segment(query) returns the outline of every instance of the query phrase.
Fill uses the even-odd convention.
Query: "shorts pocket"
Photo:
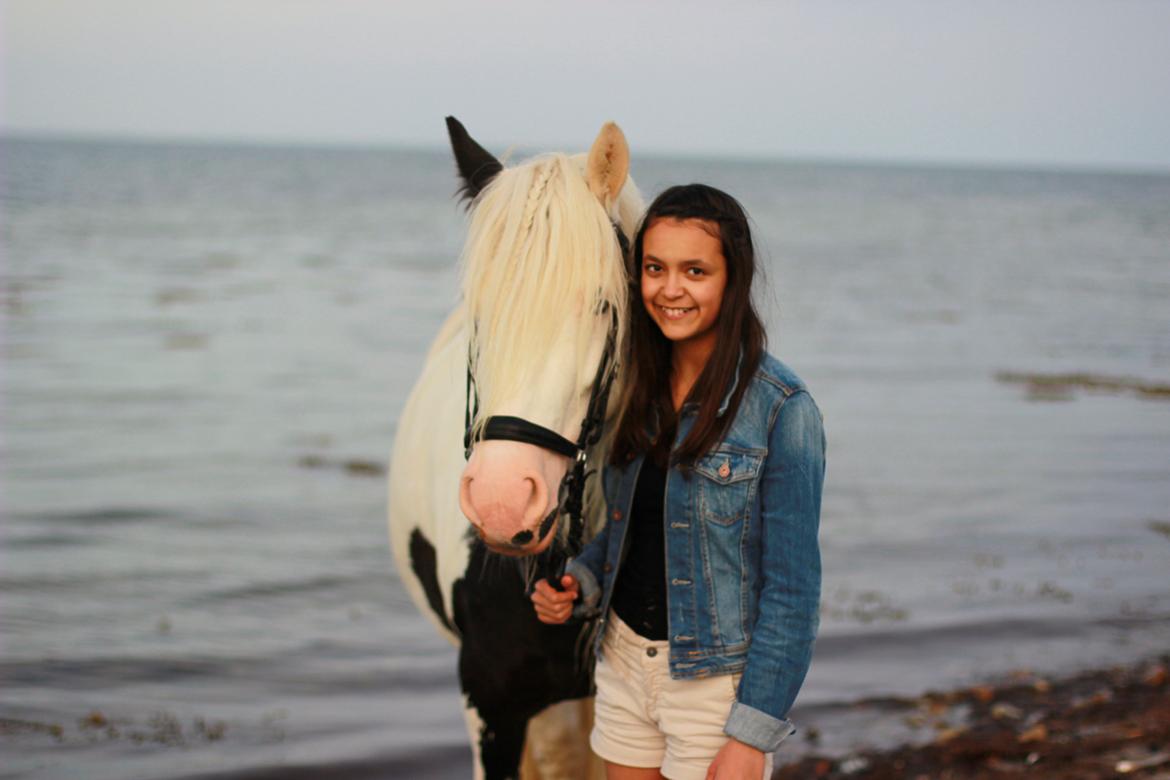
[[[616,652],[614,648],[603,648],[595,664],[594,681],[598,696],[602,695],[603,691],[612,695],[614,689],[628,686],[630,683],[628,674],[621,666],[620,654]]]
[[[729,694],[730,698],[733,702],[737,699],[737,695],[740,681],[742,677],[742,673],[737,672],[730,675],[726,675],[730,681],[730,690]]]

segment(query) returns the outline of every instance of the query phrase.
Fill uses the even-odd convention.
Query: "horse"
[[[439,330],[400,417],[389,473],[389,529],[397,570],[414,602],[444,637],[459,646],[458,670],[477,778],[515,778],[523,761],[526,776],[583,778],[600,767],[586,746],[592,671],[587,624],[545,625],[537,620],[528,594],[536,576],[556,576],[556,562],[599,528],[604,510],[593,466],[603,461],[611,425],[610,383],[621,384],[614,346],[622,341],[629,296],[624,250],[644,208],[629,172],[629,149],[622,131],[612,122],[604,124],[587,155],[543,154],[508,168],[473,139],[457,119],[447,117],[447,129],[471,222],[461,258],[461,300]],[[577,512],[565,508],[566,493],[577,498]]]

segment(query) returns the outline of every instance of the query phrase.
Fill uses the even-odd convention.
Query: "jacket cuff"
[[[797,730],[788,720],[774,717],[762,711],[736,701],[732,706],[724,728],[724,733],[737,740],[767,753],[775,752],[786,738]]]
[[[572,560],[566,566],[565,573],[571,575],[578,581],[580,593],[578,601],[574,605],[572,616],[576,618],[591,618],[598,614],[598,605],[601,595],[601,589],[597,580],[592,571],[576,560]]]

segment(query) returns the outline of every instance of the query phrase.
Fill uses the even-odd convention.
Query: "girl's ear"
[[[591,190],[608,212],[616,201],[619,194],[627,179],[629,168],[629,149],[624,134],[614,122],[607,122],[602,127],[589,153],[586,168],[586,179]]]
[[[461,123],[452,116],[447,116],[446,121],[449,137],[459,173],[464,183],[459,191],[460,196],[469,201],[475,198],[503,168],[502,164],[492,155],[475,141],[471,137]]]

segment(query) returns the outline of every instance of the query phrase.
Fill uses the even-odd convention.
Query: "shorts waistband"
[[[611,635],[625,645],[631,645],[642,650],[652,648],[664,649],[669,648],[669,640],[651,640],[639,634],[621,619],[614,610],[610,609],[609,614],[609,623],[607,637]]]

